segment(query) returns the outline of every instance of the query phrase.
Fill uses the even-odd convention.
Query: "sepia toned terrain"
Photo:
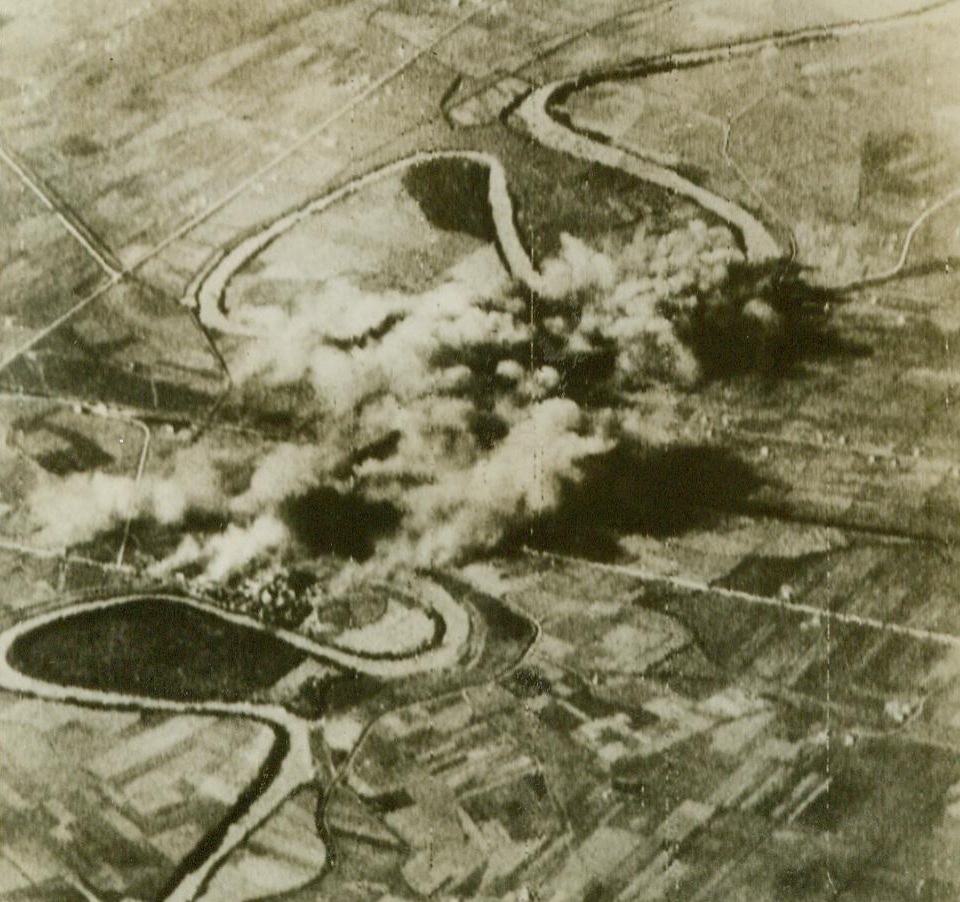
[[[0,899],[11,902],[469,899],[574,902],[953,902],[960,894],[960,2],[924,0],[280,0],[239,4],[216,0],[8,0],[0,21]]]

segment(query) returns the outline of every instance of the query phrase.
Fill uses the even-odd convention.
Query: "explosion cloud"
[[[180,523],[189,511],[214,511],[223,507],[219,481],[212,461],[194,449],[187,449],[178,456],[172,474],[166,477],[148,475],[139,483],[131,476],[100,472],[71,474],[63,479],[55,479],[45,473],[29,498],[30,515],[40,527],[33,539],[40,545],[46,547],[66,547],[92,539],[97,535],[114,529],[132,518],[146,518],[165,525]]]
[[[137,487],[129,477],[85,473],[41,484],[30,498],[29,509],[44,543],[68,545],[86,540],[133,516],[166,524],[180,522],[189,511],[220,511],[230,522],[221,533],[186,535],[177,550],[157,567],[158,573],[201,564],[210,579],[220,579],[253,561],[297,551],[296,533],[285,520],[288,502],[321,488],[397,510],[397,526],[378,539],[369,568],[382,572],[406,566],[425,567],[461,561],[558,505],[565,485],[579,480],[584,460],[611,450],[624,435],[644,430],[632,397],[652,384],[693,385],[702,373],[693,338],[704,325],[720,329],[737,320],[763,332],[781,328],[779,317],[767,302],[728,291],[730,267],[744,263],[729,231],[696,221],[667,235],[648,235],[641,227],[624,246],[600,251],[569,235],[562,235],[559,254],[542,265],[543,289],[537,297],[505,279],[489,247],[451,273],[440,285],[419,294],[368,291],[344,279],[332,280],[314,297],[297,296],[288,305],[239,309],[230,315],[244,346],[232,365],[240,391],[259,386],[308,385],[312,399],[307,415],[316,424],[317,444],[278,444],[253,464],[251,477],[239,491],[227,492],[214,467],[183,452],[169,477],[148,477]],[[578,396],[575,373],[580,360],[604,356],[611,359],[602,403]]]

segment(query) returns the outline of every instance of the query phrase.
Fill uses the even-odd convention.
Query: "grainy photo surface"
[[[528,902],[958,902],[960,890],[960,1],[921,0],[6,0],[0,14],[0,898],[5,902],[409,902],[438,899]]]

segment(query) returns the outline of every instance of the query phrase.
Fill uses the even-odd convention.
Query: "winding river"
[[[649,57],[560,79],[536,89],[520,102],[511,119],[532,137],[549,148],[583,160],[615,169],[689,199],[727,223],[740,238],[748,263],[761,264],[794,254],[793,247],[782,250],[765,224],[747,209],[694,183],[640,152],[616,146],[610,137],[577,125],[562,107],[573,94],[601,84],[640,80],[655,75],[691,69],[759,55],[767,50],[788,48],[898,27],[905,21],[928,16],[952,4],[956,0],[937,0],[914,10],[869,20],[858,20],[808,28]]]
[[[438,645],[405,658],[374,658],[325,645],[286,629],[268,629],[255,619],[225,610],[195,598],[163,594],[131,595],[75,604],[32,616],[6,629],[0,636],[0,689],[51,701],[99,709],[240,718],[269,726],[275,734],[274,751],[276,765],[258,774],[248,790],[255,789],[225,830],[214,829],[201,844],[204,853],[186,867],[164,897],[165,902],[188,902],[201,897],[211,876],[233,851],[297,790],[318,782],[310,745],[310,723],[279,705],[212,701],[179,701],[52,683],[23,672],[14,666],[12,651],[17,642],[34,632],[77,615],[105,612],[147,599],[185,607],[241,627],[267,633],[311,657],[356,672],[386,680],[453,667],[469,636],[469,614],[440,586],[424,579],[418,587],[420,599],[443,624]]]
[[[747,209],[692,182],[654,160],[614,146],[607,137],[575,126],[561,107],[574,92],[605,82],[638,79],[657,73],[687,69],[758,54],[765,50],[836,38],[897,25],[902,20],[929,14],[953,1],[942,0],[914,11],[871,21],[843,23],[642,59],[611,68],[564,78],[533,90],[512,110],[504,111],[508,121],[547,147],[585,161],[609,167],[689,199],[726,222],[739,237],[749,262],[764,263],[785,255],[766,225]],[[0,685],[2,689],[53,701],[97,708],[242,718],[270,726],[282,753],[270,780],[225,829],[218,832],[200,860],[191,862],[165,897],[165,902],[187,902],[200,898],[212,874],[247,837],[299,788],[316,782],[307,722],[279,706],[236,702],[183,702],[53,684],[18,671],[9,660],[14,642],[33,631],[76,614],[122,606],[145,596],[128,596],[75,605],[26,619],[0,633]],[[488,200],[500,251],[512,276],[534,294],[548,293],[545,280],[532,261],[518,234],[506,171],[497,157],[481,152],[453,150],[417,153],[376,169],[278,219],[221,252],[192,280],[183,301],[195,308],[203,324],[222,333],[247,334],[226,315],[226,287],[240,269],[291,228],[378,181],[425,162],[454,159],[478,164],[488,171]],[[424,580],[422,598],[444,624],[442,641],[435,647],[406,659],[371,658],[318,643],[285,629],[267,631],[305,654],[368,675],[389,680],[454,665],[469,635],[469,617],[463,608],[438,585]],[[243,627],[266,630],[259,622],[194,599],[153,594],[148,597],[187,606]]]
[[[585,161],[608,167],[691,200],[726,223],[740,239],[748,263],[762,264],[788,256],[766,225],[750,210],[683,177],[676,171],[638,153],[615,146],[609,137],[576,125],[561,107],[572,94],[605,83],[639,80],[657,74],[695,68],[758,55],[769,49],[779,49],[898,27],[902,22],[932,15],[957,0],[937,0],[914,10],[869,20],[850,21],[648,57],[563,78],[534,89],[513,108],[503,111],[509,122],[546,147]],[[227,334],[250,334],[230,321],[226,309],[226,290],[231,279],[246,264],[295,225],[383,179],[414,166],[439,160],[459,160],[478,164],[489,172],[488,198],[498,245],[510,274],[534,294],[549,294],[549,287],[531,259],[517,231],[506,171],[499,159],[490,154],[475,151],[445,150],[418,152],[357,177],[341,187],[276,220],[214,258],[189,284],[182,303],[195,308],[203,324]]]

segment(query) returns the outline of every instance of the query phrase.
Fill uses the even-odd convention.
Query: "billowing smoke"
[[[259,327],[261,337],[252,341],[234,375],[241,384],[255,377],[276,385],[308,379],[326,413],[333,415],[347,413],[373,399],[386,395],[402,402],[457,388],[458,378],[467,375],[457,362],[459,354],[467,348],[485,345],[501,347],[508,353],[529,343],[529,328],[512,311],[497,306],[494,299],[484,297],[468,282],[455,278],[421,295],[367,293],[342,280],[332,281],[318,297],[298,298],[290,311],[274,307],[239,312],[237,319],[245,327]]]
[[[543,266],[541,294],[546,300],[574,300],[582,291],[597,289],[604,291],[612,291],[618,280],[618,268],[609,255],[595,250],[577,238],[565,233],[560,236],[560,251],[558,255],[547,260]]]
[[[275,447],[262,459],[252,475],[249,486],[243,493],[232,498],[229,503],[230,513],[241,518],[253,515],[277,505],[287,498],[303,494],[316,484],[320,478],[331,470],[333,462],[331,453],[334,449],[322,446],[283,443]]]
[[[445,282],[420,294],[367,291],[346,280],[332,281],[315,297],[296,296],[288,305],[242,309],[230,316],[250,336],[232,364],[239,389],[288,385],[309,386],[311,399],[305,414],[316,424],[317,444],[275,446],[256,463],[243,487],[227,491],[215,468],[185,452],[168,477],[149,477],[136,487],[129,477],[78,475],[38,488],[29,506],[46,544],[69,545],[110,529],[131,515],[164,523],[180,522],[189,511],[221,511],[231,522],[222,532],[186,535],[175,552],[155,567],[158,573],[199,565],[210,579],[219,579],[257,560],[304,553],[303,527],[291,519],[297,500],[314,494],[353,512],[359,503],[396,512],[395,522],[376,535],[369,569],[443,565],[490,547],[559,503],[565,486],[579,480],[584,460],[611,450],[624,435],[645,429],[636,407],[637,392],[658,384],[691,386],[701,375],[697,335],[747,321],[763,331],[780,327],[776,312],[764,301],[728,291],[730,269],[744,262],[729,232],[697,221],[668,235],[649,235],[640,228],[628,243],[599,250],[565,234],[556,257],[545,262],[538,294],[505,280],[490,248],[453,271]],[[320,507],[311,512],[320,531],[334,514]],[[583,361],[599,362],[585,391]]]
[[[231,573],[280,549],[289,543],[290,537],[286,524],[272,514],[261,514],[246,525],[230,523],[224,531],[213,535],[202,544],[192,535],[185,536],[176,550],[171,556],[155,565],[150,571],[155,575],[164,575],[186,566],[202,562],[205,566],[204,574],[209,580],[219,581]]]
[[[406,510],[403,539],[389,548],[394,563],[428,566],[459,559],[468,550],[492,547],[502,536],[505,528],[550,510],[557,504],[565,481],[573,482],[580,478],[579,461],[610,449],[613,441],[601,433],[596,422],[591,422],[574,401],[560,398],[552,398],[532,404],[499,445],[469,466],[449,469],[430,481],[404,492],[401,500]]]
[[[37,544],[46,547],[67,547],[90,540],[99,534],[113,530],[132,518],[148,518],[160,524],[177,524],[191,511],[214,511],[223,507],[219,480],[212,461],[195,449],[188,449],[177,457],[172,473],[165,477],[148,475],[138,484],[134,477],[100,472],[71,474],[60,480],[47,476],[41,480],[28,499],[30,516],[39,527],[32,538]]]

